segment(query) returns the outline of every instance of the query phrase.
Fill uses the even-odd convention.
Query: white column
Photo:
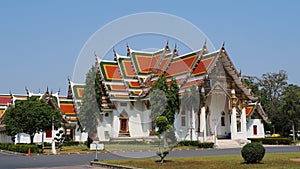
[[[236,110],[235,106],[232,110],[231,119],[231,127],[230,125],[231,131],[231,139],[236,139],[237,135],[237,127],[236,116],[237,113]]]
[[[200,132],[203,132],[203,141],[206,141],[206,120],[205,116],[206,108],[204,107],[201,108],[200,121]]]
[[[53,120],[54,122],[54,118],[52,118],[52,134],[51,132],[52,136],[52,151],[51,149],[52,154],[56,154],[55,141],[54,137],[55,137],[54,123]]]
[[[244,108],[246,107],[242,108],[241,121],[241,129],[244,139],[246,139],[247,135],[247,130],[246,115],[246,108]]]
[[[112,126],[112,130],[111,133],[112,131],[111,137],[118,137],[119,133],[120,125],[120,120],[116,113],[114,113],[113,122]]]

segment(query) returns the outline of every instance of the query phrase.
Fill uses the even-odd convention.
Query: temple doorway
[[[129,126],[128,124],[129,120],[127,112],[124,110],[123,110],[119,117],[120,123],[120,127],[119,134],[121,135],[128,136],[130,135],[129,130]]]

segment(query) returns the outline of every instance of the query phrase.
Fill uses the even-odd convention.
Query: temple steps
[[[247,144],[248,141],[244,140],[239,140],[223,139],[218,139],[217,141],[216,148],[222,149],[229,148],[241,148],[246,144]]]

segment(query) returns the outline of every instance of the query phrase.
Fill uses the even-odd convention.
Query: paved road
[[[76,169],[83,168],[94,168],[89,166],[89,162],[95,158],[95,154],[82,154],[60,155],[51,155],[29,156],[31,157],[26,156],[10,154],[0,153],[0,169],[31,168],[53,168],[51,169],[68,168]],[[200,150],[192,150],[176,151],[172,151],[168,157],[180,157],[201,156],[208,156],[223,155],[227,155],[240,154],[241,148],[234,148],[232,149],[222,149]],[[272,147],[266,146],[266,153],[294,152],[300,152],[300,146],[280,146]],[[115,159],[123,159],[127,157],[120,156],[110,153],[103,153],[98,155],[100,160]],[[148,152],[136,152],[135,156],[139,156],[139,153],[143,155]]]

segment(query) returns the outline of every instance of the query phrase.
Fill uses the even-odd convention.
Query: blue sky
[[[300,1],[273,1],[269,0],[261,1],[235,1],[231,0],[225,1],[140,1],[63,1],[56,0],[52,1],[6,1],[2,0],[0,4],[0,52],[1,64],[0,68],[1,74],[0,93],[8,93],[8,92],[25,94],[25,85],[33,92],[44,91],[47,86],[55,92],[60,88],[64,95],[67,90],[67,78],[72,76],[76,60],[83,46],[91,35],[106,24],[122,16],[144,12],[160,12],[172,14],[188,20],[204,32],[209,38],[216,48],[220,48],[223,42],[229,54],[237,69],[241,69],[243,74],[259,76],[267,72],[277,72],[282,69],[287,71],[289,78],[289,83],[300,85],[299,67],[300,53],[298,53],[300,37],[299,7]],[[147,48],[157,48],[157,46],[150,46]],[[127,50],[124,45],[124,51],[119,51],[121,53]],[[166,42],[161,42],[160,47]],[[134,43],[130,47],[135,48]],[[202,44],[198,44],[200,49]]]

